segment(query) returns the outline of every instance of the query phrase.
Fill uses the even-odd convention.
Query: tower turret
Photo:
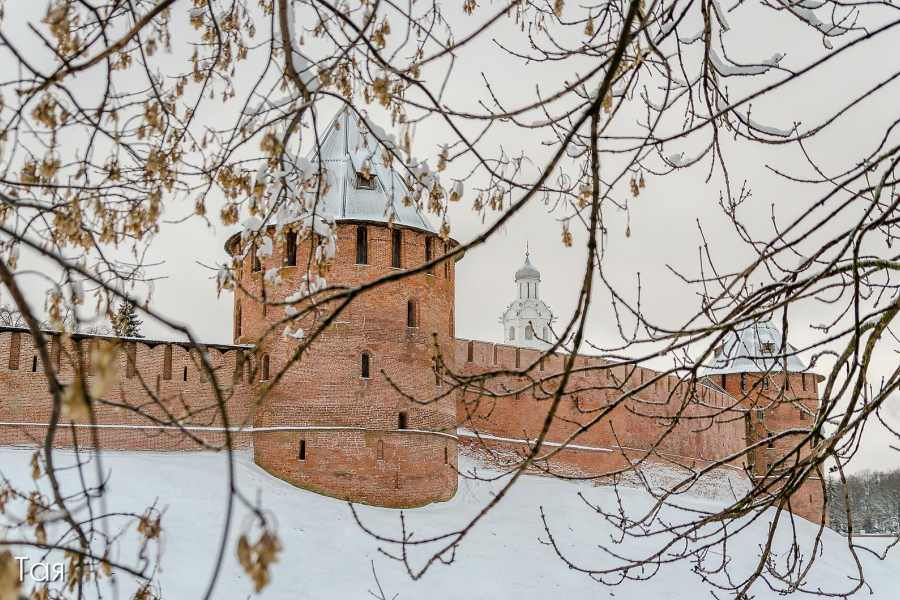
[[[527,250],[524,264],[516,271],[515,278],[517,286],[517,299],[510,304],[500,319],[504,328],[504,342],[518,347],[545,350],[552,346],[552,333],[550,327],[555,319],[551,310],[539,297],[540,271],[530,262],[529,253]]]

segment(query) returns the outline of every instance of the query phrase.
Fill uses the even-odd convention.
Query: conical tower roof
[[[426,217],[412,201],[412,193],[403,178],[393,167],[393,163],[386,165],[384,159],[387,150],[370,131],[377,130],[381,139],[388,137],[382,131],[346,106],[340,110],[325,129],[316,147],[306,156],[313,163],[324,162],[330,174],[332,184],[321,200],[317,213],[334,220],[356,220],[394,223],[432,232],[436,232]],[[371,174],[369,179],[359,177],[365,170]]]
[[[703,371],[702,376],[726,374],[781,371],[786,364],[788,372],[806,372],[807,368],[797,355],[797,351],[789,344],[785,345],[782,333],[768,318],[729,332],[725,337],[722,344],[716,349],[712,363]]]

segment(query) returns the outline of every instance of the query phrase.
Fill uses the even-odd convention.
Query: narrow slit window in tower
[[[367,229],[364,225],[357,228],[357,233],[356,260],[356,264],[364,265],[368,264],[368,242]]]
[[[407,411],[401,411],[398,415],[398,429],[403,430],[407,429],[408,422]]]
[[[269,381],[269,359],[268,355],[263,355],[262,360],[261,377],[261,381]]]
[[[412,300],[409,300],[407,306],[407,327],[413,328],[417,327],[416,303]]]
[[[305,461],[306,459],[306,444],[305,440],[300,440],[299,451],[299,460],[301,461]]]
[[[361,356],[361,378],[366,379],[370,379],[370,357],[368,353],[363,353]]]
[[[445,278],[449,279],[450,275],[450,260],[444,262],[444,274]],[[446,255],[449,250],[448,244],[444,243],[444,254]]]
[[[290,231],[286,233],[285,262],[286,266],[297,266],[297,233]]]
[[[18,370],[19,366],[21,343],[21,334],[17,332],[12,332],[10,338],[10,353],[8,367],[11,370]]]
[[[402,231],[398,229],[394,229],[392,232],[392,267],[397,268],[402,268]]]
[[[126,345],[126,357],[127,359],[126,372],[126,378],[134,378],[136,373],[136,346],[133,342]]]
[[[163,369],[162,378],[165,380],[172,380],[172,363],[173,353],[171,345],[166,345],[164,350],[163,365]]]
[[[242,334],[242,307],[241,300],[236,301],[235,320],[235,339],[240,338]]]

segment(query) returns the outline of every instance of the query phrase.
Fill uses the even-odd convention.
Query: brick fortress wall
[[[84,363],[88,389],[96,389],[100,376],[96,365],[91,365],[91,356],[104,352],[115,352],[116,381],[93,407],[98,427],[88,428],[86,423],[63,418],[54,438],[57,446],[66,447],[92,445],[92,428],[102,447],[111,449],[174,450],[204,450],[202,442],[221,447],[225,438],[219,403],[196,359],[185,346],[179,343],[94,336],[64,336],[47,332],[49,354],[60,381],[65,385],[75,381],[79,356]],[[52,404],[43,365],[32,336],[26,330],[0,327],[0,445],[42,445],[50,421]],[[246,421],[251,391],[245,365],[250,353],[244,348],[229,346],[208,346],[207,351],[223,396],[229,427],[238,427]],[[234,432],[234,446],[240,448],[250,447],[250,434]]]
[[[581,478],[598,478],[622,469],[639,459],[666,468],[684,477],[690,473],[683,468],[697,470],[738,455],[750,445],[772,437],[773,442],[729,462],[710,476],[766,477],[767,467],[777,464],[778,458],[797,459],[789,454],[819,409],[814,374],[791,374],[784,394],[779,394],[775,374],[769,374],[771,385],[763,389],[761,375],[744,375],[751,381],[742,392],[739,374],[727,375],[718,391],[720,376],[692,390],[677,378],[648,369],[607,363],[592,357],[576,357],[576,364],[534,470]],[[491,396],[472,391],[459,395],[456,414],[462,429],[459,442],[466,450],[488,461],[515,461],[526,454],[544,426],[558,382],[551,377],[561,372],[567,355],[546,356],[540,361],[540,351],[460,339],[456,341],[456,362],[462,374],[473,375],[501,370],[515,373],[490,379]],[[820,480],[812,476],[791,496],[791,512],[814,522],[822,522],[824,501]],[[538,390],[530,388],[529,380],[550,377]],[[625,394],[629,398],[613,409],[607,409]],[[763,421],[757,416],[765,410]],[[780,437],[780,432],[795,432]]]
[[[688,398],[687,387],[678,380],[647,369],[611,365],[593,357],[577,357],[574,371],[546,439],[549,444],[540,454],[555,453],[548,461],[539,461],[537,466],[559,474],[583,477],[597,477],[625,467],[628,461],[644,458],[653,462],[701,468],[738,452],[744,447],[744,420],[736,420],[728,408],[734,403],[733,399],[708,387],[698,385],[696,398]],[[501,398],[482,396],[473,391],[461,396],[456,408],[462,428],[490,437],[482,444],[473,434],[460,441],[473,449],[482,446],[521,454],[527,449],[521,440],[536,440],[546,419],[559,379],[551,379],[537,391],[527,388],[531,377],[545,379],[561,372],[567,357],[563,355],[547,356],[540,362],[540,351],[459,339],[456,343],[456,359],[461,372],[470,375],[500,370],[522,371],[522,376],[511,375],[491,379],[491,392],[509,394]],[[633,397],[615,408],[608,409],[622,394],[631,392]],[[575,448],[556,450],[562,442],[571,443]],[[740,473],[740,465],[733,464],[734,471]],[[568,440],[577,431],[577,439]]]

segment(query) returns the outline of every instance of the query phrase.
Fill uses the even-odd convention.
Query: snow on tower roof
[[[712,363],[700,374],[703,376],[749,372],[781,371],[786,362],[787,372],[805,372],[807,368],[797,355],[795,349],[788,343],[786,350],[782,351],[784,340],[781,332],[769,318],[757,322],[727,333],[721,345],[717,348]]]
[[[412,193],[403,178],[393,167],[393,163],[386,165],[384,159],[386,148],[372,133],[374,129],[382,140],[389,139],[381,129],[367,121],[346,106],[338,112],[326,128],[317,145],[306,157],[313,163],[323,162],[329,170],[332,184],[321,200],[317,212],[330,219],[337,220],[357,220],[395,223],[434,233],[436,231],[422,212],[412,201]],[[367,169],[371,176],[367,181],[362,174]]]

